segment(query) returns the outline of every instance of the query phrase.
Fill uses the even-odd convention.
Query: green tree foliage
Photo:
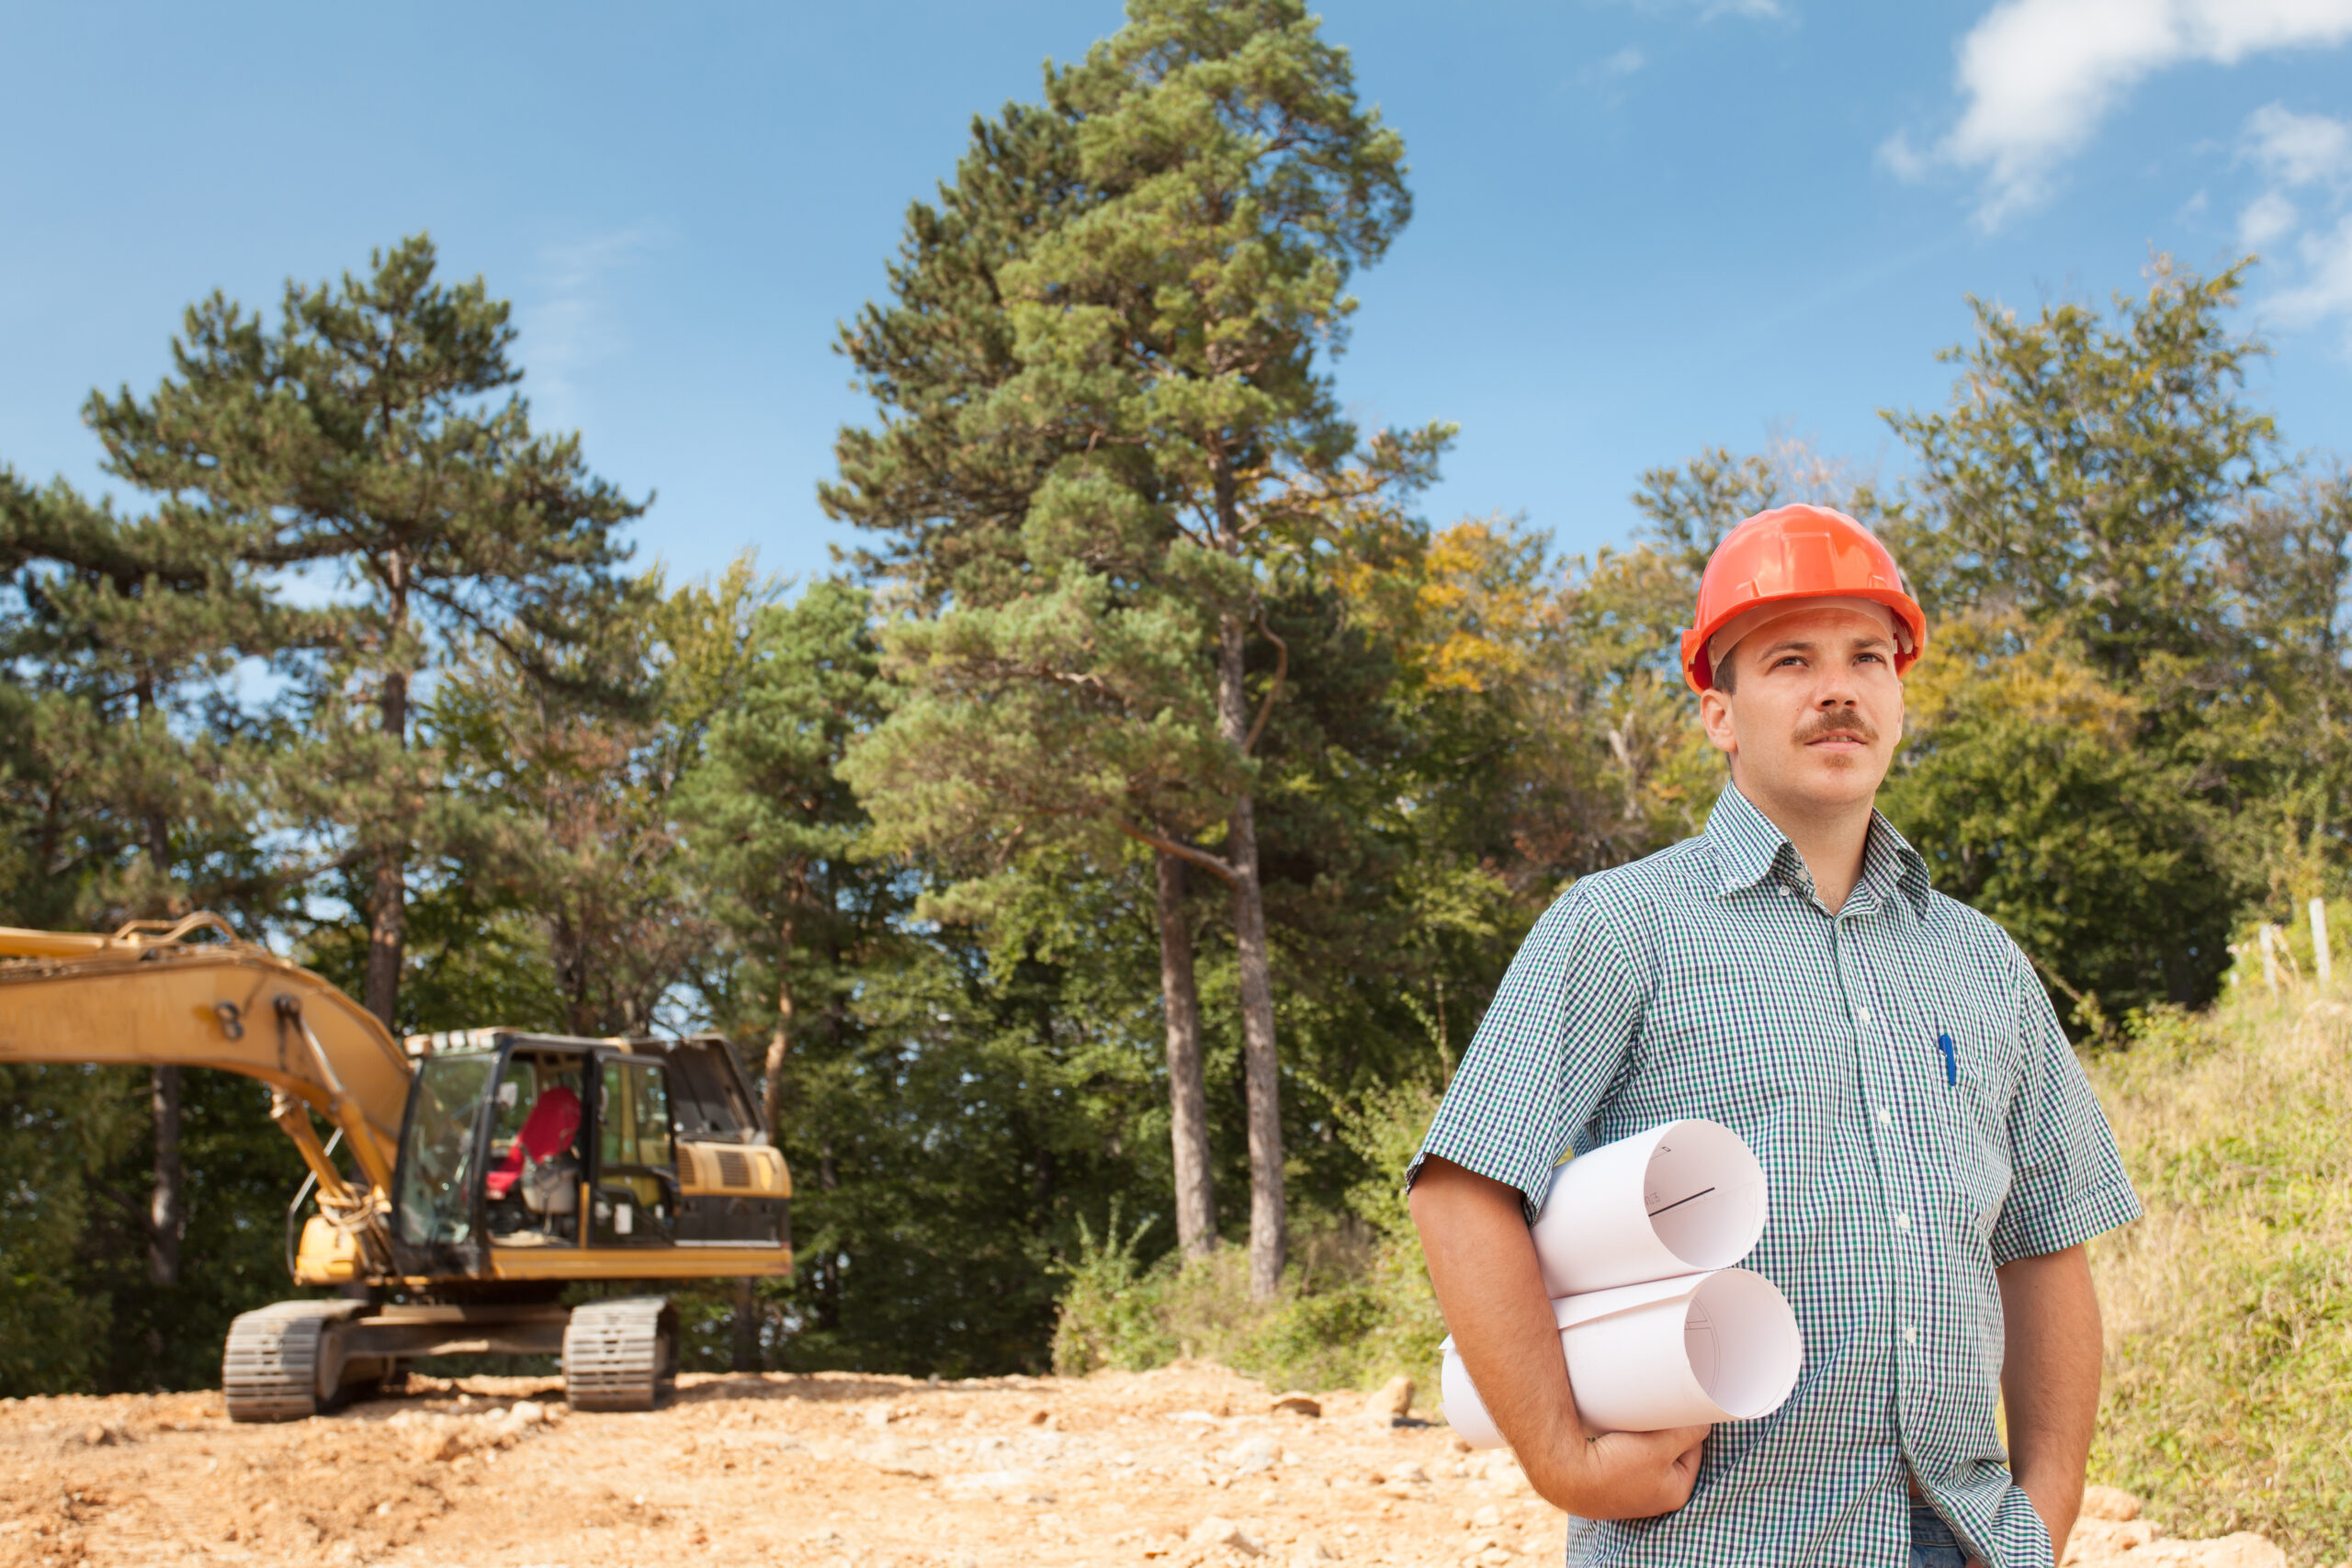
[[[2245,266],[2202,277],[2159,262],[2143,296],[2118,298],[2110,313],[2063,303],[2026,319],[1977,301],[1977,341],[1944,356],[1964,367],[1948,410],[1888,416],[1920,460],[1913,493],[1895,513],[1905,564],[1939,625],[1913,692],[1913,737],[1889,799],[1895,819],[1947,870],[1950,888],[2001,920],[2035,958],[2064,1012],[2092,1032],[2135,1007],[2210,1000],[2225,968],[2232,912],[2257,890],[2255,868],[2273,858],[2283,805],[2302,785],[2324,819],[2343,773],[2324,717],[2344,679],[2337,651],[2345,534],[2324,486],[2285,491],[2272,422],[2245,400],[2244,373],[2260,344],[2228,322]]]
[[[2160,262],[2144,298],[2118,298],[2112,320],[2074,302],[2047,307],[2030,321],[1975,299],[1976,342],[1941,356],[1964,367],[1951,405],[1941,412],[1889,414],[1889,424],[1917,454],[1921,525],[1905,564],[1948,614],[1968,607],[2014,608],[2034,622],[2063,625],[2100,673],[2118,684],[2186,683],[2192,672],[2229,660],[2237,637],[2223,566],[2233,525],[2278,471],[2273,422],[2244,402],[2245,370],[2261,349],[2224,320],[2241,288],[2245,264],[2202,278]]]
[[[365,1003],[389,1024],[396,1019],[411,868],[451,844],[464,830],[463,803],[438,787],[438,758],[412,755],[418,680],[468,643],[488,644],[538,680],[557,679],[541,649],[574,644],[606,606],[610,570],[622,557],[612,532],[643,509],[588,473],[576,438],[535,435],[520,395],[487,401],[516,382],[510,310],[478,280],[452,287],[435,282],[435,247],[421,234],[372,256],[368,275],[306,288],[288,283],[277,329],[219,294],[191,310],[173,348],[175,371],[150,398],[93,396],[85,414],[107,448],[109,472],[143,490],[174,498],[170,519],[232,538],[241,558],[262,568],[327,572],[354,595],[306,615],[272,652],[300,682],[303,756],[280,780],[308,829],[335,843],[351,867],[369,928]]]

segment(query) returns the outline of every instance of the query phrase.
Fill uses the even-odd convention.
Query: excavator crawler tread
[[[662,1389],[674,1382],[676,1368],[676,1315],[665,1297],[645,1296],[609,1299],[582,1304],[572,1311],[564,1337],[563,1367],[570,1406],[579,1411],[640,1411],[653,1408]]]
[[[356,1313],[357,1303],[337,1301],[291,1301],[240,1314],[232,1324],[223,1351],[222,1383],[228,1415],[235,1422],[262,1422],[303,1419],[320,1410],[320,1373],[330,1328]]]

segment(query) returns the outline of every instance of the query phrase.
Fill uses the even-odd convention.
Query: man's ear
[[[1711,687],[1700,694],[1701,716],[1703,728],[1710,743],[1728,756],[1736,755],[1737,748],[1731,716],[1731,698],[1719,690]]]

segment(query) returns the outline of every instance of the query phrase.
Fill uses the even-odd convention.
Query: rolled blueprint
[[[1802,1337],[1792,1309],[1772,1282],[1746,1269],[1729,1269],[1617,1287],[1552,1302],[1578,1416],[1593,1431],[1641,1431],[1760,1417],[1778,1408],[1792,1390],[1802,1363]],[[1473,1447],[1498,1447],[1504,1442],[1449,1337],[1443,1347],[1441,1404],[1450,1425]]]
[[[1683,1119],[1592,1150],[1558,1168],[1532,1230],[1548,1297],[1558,1298],[1681,1275],[1727,1269],[1747,1256],[1762,1234],[1768,1219],[1767,1187],[1758,1163],[1738,1134],[1713,1122]]]

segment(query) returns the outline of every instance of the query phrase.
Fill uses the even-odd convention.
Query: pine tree
[[[962,606],[895,635],[892,657],[919,691],[854,765],[882,818],[923,839],[1119,833],[1224,882],[1231,897],[1249,1098],[1251,1286],[1261,1298],[1277,1289],[1285,1253],[1281,1077],[1259,848],[1254,753],[1284,675],[1283,642],[1264,612],[1279,574],[1346,542],[1363,513],[1382,513],[1431,475],[1442,429],[1363,440],[1342,417],[1317,356],[1343,346],[1351,270],[1377,260],[1408,215],[1400,140],[1357,104],[1347,60],[1295,3],[1135,0],[1123,30],[1047,80],[1048,106],[1072,125],[1085,196],[996,275],[1011,323],[1013,374],[957,420],[962,435],[1055,456],[1019,524],[1026,581],[1001,604]],[[1251,642],[1273,656],[1252,678]]]
[[[364,1003],[389,1024],[396,1018],[411,873],[460,831],[464,809],[439,788],[438,760],[414,744],[417,682],[465,638],[480,638],[537,681],[560,681],[540,649],[577,642],[611,605],[611,570],[624,557],[615,531],[644,509],[587,472],[576,438],[534,434],[526,401],[509,390],[518,380],[507,303],[491,299],[482,282],[436,284],[435,247],[421,234],[372,256],[368,274],[307,288],[288,283],[276,329],[219,294],[189,310],[174,349],[175,371],[150,398],[94,396],[85,415],[107,446],[110,473],[173,502],[175,521],[234,531],[238,556],[259,569],[332,574],[348,595],[292,623],[272,653],[299,683],[305,747],[283,775],[295,807],[354,871],[369,933]]]
[[[1004,605],[1030,592],[1037,569],[1023,533],[1035,494],[1057,464],[1077,455],[1083,434],[1052,428],[1003,428],[989,402],[1022,371],[1001,275],[1031,246],[1101,197],[1081,179],[1074,119],[1046,107],[1011,104],[997,119],[975,118],[971,147],[936,206],[912,205],[900,254],[890,268],[891,304],[866,306],[839,345],[889,417],[876,429],[844,428],[836,446],[841,479],[820,491],[828,513],[881,536],[880,549],[857,552],[864,570],[889,578],[899,600],[919,615]],[[1192,1257],[1206,1253],[1216,1238],[1200,1010],[1183,861],[1172,851],[1156,852],[1158,931],[1179,1245]],[[1125,856],[1115,842],[1096,862],[1115,871]],[[942,848],[940,824],[910,835]]]

